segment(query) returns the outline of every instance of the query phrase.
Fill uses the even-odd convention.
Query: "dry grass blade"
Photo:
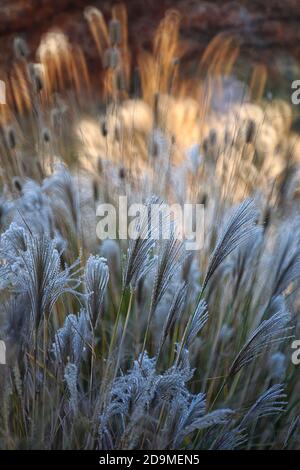
[[[217,425],[226,424],[232,416],[234,412],[230,409],[220,409],[209,413],[204,416],[199,418],[185,428],[185,434],[189,434],[195,430],[200,430],[205,429],[209,427]]]
[[[128,287],[130,285],[133,290],[135,290],[139,280],[145,276],[153,266],[155,261],[154,257],[150,258],[151,253],[155,245],[156,235],[158,228],[151,219],[151,204],[156,203],[158,199],[154,198],[147,203],[143,212],[140,216],[139,220],[136,226],[136,239],[130,240],[124,272],[124,287]]]
[[[295,235],[292,226],[292,228],[280,236],[278,241],[277,258],[274,269],[276,274],[273,292],[274,297],[279,295],[285,291],[289,285],[300,277],[300,257],[299,242]]]
[[[88,312],[93,326],[95,326],[101,312],[102,304],[109,278],[109,272],[108,267],[104,258],[97,256],[93,256],[91,254],[86,264],[84,277],[86,289],[88,295],[87,304]]]
[[[208,319],[207,305],[205,301],[201,300],[198,304],[191,322],[188,329],[185,343],[185,347],[189,348],[192,343],[196,337],[202,329],[206,323]]]
[[[294,417],[292,421],[289,426],[286,436],[284,441],[283,448],[287,448],[294,435],[300,424],[300,415],[299,415],[295,417]]]
[[[15,281],[17,289],[21,292],[28,294],[30,300],[32,315],[37,326],[39,325],[43,315],[49,315],[55,303],[62,294],[67,293],[71,293],[77,295],[76,289],[80,282],[77,277],[78,271],[74,270],[78,264],[77,262],[61,271],[61,262],[59,254],[55,247],[54,242],[46,237],[28,237],[28,238],[27,251],[20,251],[20,259],[24,267],[16,275]]]
[[[152,298],[150,310],[151,317],[155,311],[157,306],[164,295],[174,274],[180,269],[180,264],[182,263],[184,254],[184,244],[177,238],[173,227],[169,239],[162,242],[162,247],[160,247],[156,271],[152,294]]]
[[[284,392],[284,387],[280,384],[276,384],[263,393],[256,401],[247,412],[240,423],[240,427],[242,428],[249,425],[252,421],[274,414],[282,412],[284,408],[287,403],[284,399],[286,398],[286,394]]]
[[[286,336],[290,319],[290,314],[284,309],[274,314],[268,319],[263,321],[254,331],[236,357],[231,366],[228,375],[229,377],[233,376],[249,363],[259,356],[269,347],[276,342],[281,342],[288,337]]]
[[[175,322],[177,318],[180,318],[184,305],[186,297],[188,287],[185,282],[178,290],[174,298],[165,320],[162,332],[157,356],[159,356],[167,337]]]
[[[258,214],[253,202],[251,199],[247,199],[237,208],[227,224],[218,240],[217,244],[212,254],[203,284],[202,290],[204,290],[207,284],[217,269],[227,256],[239,246],[250,238],[256,232],[256,223]]]

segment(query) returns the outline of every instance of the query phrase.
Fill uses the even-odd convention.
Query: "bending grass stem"
[[[117,361],[116,363],[114,377],[115,378],[117,374],[119,365],[120,363],[121,355],[124,342],[127,330],[129,319],[131,311],[133,298],[133,292],[131,289],[130,293],[127,311],[124,325],[121,339],[118,351]]]
[[[106,371],[105,372],[105,377],[107,377],[109,366],[110,366],[114,348],[116,343],[117,338],[118,328],[123,310],[124,304],[124,302],[128,300],[128,288],[124,288],[121,297],[117,314],[110,343],[109,348],[107,359]],[[131,307],[132,297],[133,294],[130,291],[129,304],[127,311],[126,318],[128,324],[129,315]],[[114,377],[115,377],[116,372],[115,370]],[[123,331],[122,339],[123,337],[124,333]]]
[[[209,410],[210,412],[213,408],[218,399],[222,392],[227,382],[228,378],[228,376],[226,376],[223,382],[214,399],[212,403],[209,408]],[[193,447],[195,449],[198,441],[201,434],[201,430],[198,430],[198,431],[195,437]]]
[[[118,355],[115,369],[114,378],[115,379],[117,375],[120,362],[121,358],[121,355],[125,338],[127,330],[130,314],[132,305],[133,297],[133,292],[131,289],[130,293],[127,311],[125,321],[122,335],[121,340],[119,347]]]
[[[177,366],[179,362],[182,351],[186,342],[187,337],[189,330],[191,324],[195,315],[197,307],[202,298],[204,291],[204,289],[203,286],[199,294],[196,304],[196,308],[195,308],[193,313],[190,317],[185,327],[181,343],[180,342],[180,347],[174,365]]]
[[[152,295],[149,310],[147,321],[147,325],[144,337],[142,349],[141,354],[140,364],[142,364],[146,346],[147,341],[149,333],[150,326],[155,309],[154,304],[154,294],[152,291]]]
[[[108,363],[110,358],[116,341],[116,337],[119,323],[122,310],[123,302],[124,302],[126,289],[123,289],[117,313],[116,319],[114,325],[113,331],[109,347],[108,356]]]

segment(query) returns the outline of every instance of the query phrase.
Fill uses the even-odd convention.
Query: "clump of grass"
[[[229,348],[224,345],[220,330],[216,330],[210,317],[218,314],[217,323],[224,315],[219,288],[221,284],[229,284],[226,278],[211,276],[210,287],[218,298],[206,303],[204,286],[196,296],[187,297],[187,293],[193,286],[187,278],[184,257],[184,245],[171,238],[168,242],[154,238],[149,241],[137,238],[129,249],[123,275],[114,273],[114,280],[119,279],[119,285],[113,291],[106,260],[96,255],[89,255],[84,270],[65,267],[63,253],[56,250],[55,239],[31,230],[24,218],[22,225],[12,223],[2,235],[0,242],[3,275],[7,278],[0,295],[9,299],[11,308],[4,313],[2,331],[12,352],[7,365],[7,376],[17,387],[14,369],[18,369],[18,387],[7,396],[6,407],[11,408],[15,392],[19,396],[14,420],[7,422],[0,435],[3,448],[13,436],[14,446],[24,445],[51,448],[69,448],[86,446],[92,448],[178,448],[187,443],[195,448],[235,448],[246,442],[248,447],[254,446],[266,416],[283,412],[283,385],[272,385],[269,390],[265,377],[268,361],[260,358],[279,352],[288,334],[290,315],[283,309],[262,320],[238,352],[236,348],[248,329],[241,330],[233,308],[228,311],[227,320],[236,331]],[[218,270],[245,239],[254,236],[253,224],[258,216],[252,202],[246,201],[237,209],[219,238],[208,265],[207,273],[216,254],[222,249],[225,256],[218,256]],[[257,402],[248,409],[245,403],[240,401],[244,391],[243,369],[249,368],[254,359],[257,374],[250,393]],[[164,327],[159,335],[156,330],[159,308],[165,308]],[[205,377],[211,361],[215,361],[215,377]],[[17,322],[18,302],[22,299],[22,325]],[[248,307],[248,323],[255,318],[256,306]],[[222,376],[226,379],[220,389],[210,386]],[[221,437],[225,428],[232,433],[229,442]],[[85,429],[80,441],[75,433],[81,426]],[[143,266],[152,250],[152,265]],[[54,192],[47,197],[64,197],[64,193]],[[139,325],[139,335],[133,336],[135,324]],[[280,445],[280,439],[273,435],[274,445]],[[200,358],[208,354],[207,364]],[[122,247],[115,242],[114,251]],[[218,346],[207,351],[216,341]],[[192,354],[195,369],[190,365]],[[125,275],[133,271],[131,278]],[[270,382],[273,374],[269,371]]]

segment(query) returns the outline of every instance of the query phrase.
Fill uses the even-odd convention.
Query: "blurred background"
[[[297,60],[300,56],[300,30],[299,26],[300,12],[298,0],[246,0],[234,1],[214,0],[204,2],[197,0],[124,0],[128,16],[128,40],[133,59],[136,48],[150,49],[155,30],[168,8],[176,8],[181,14],[180,29],[181,46],[185,50],[182,56],[183,66],[180,71],[187,74],[193,72],[193,66],[213,37],[222,32],[228,33],[239,41],[240,52],[237,64],[237,73],[244,77],[254,64],[262,64],[267,68],[269,79],[265,92],[286,95],[290,90],[290,82],[300,74]],[[80,45],[85,56],[90,72],[97,71],[96,75],[90,74],[96,87],[99,64],[98,53],[83,14],[84,9],[90,5],[100,9],[106,21],[110,20],[112,7],[118,2],[98,0],[92,2],[85,0],[0,0],[0,36],[1,42],[0,73],[5,74],[14,61],[13,40],[16,35],[24,37],[30,47],[30,60],[35,60],[35,54],[43,36],[50,31],[59,29],[65,33],[73,46]]]

